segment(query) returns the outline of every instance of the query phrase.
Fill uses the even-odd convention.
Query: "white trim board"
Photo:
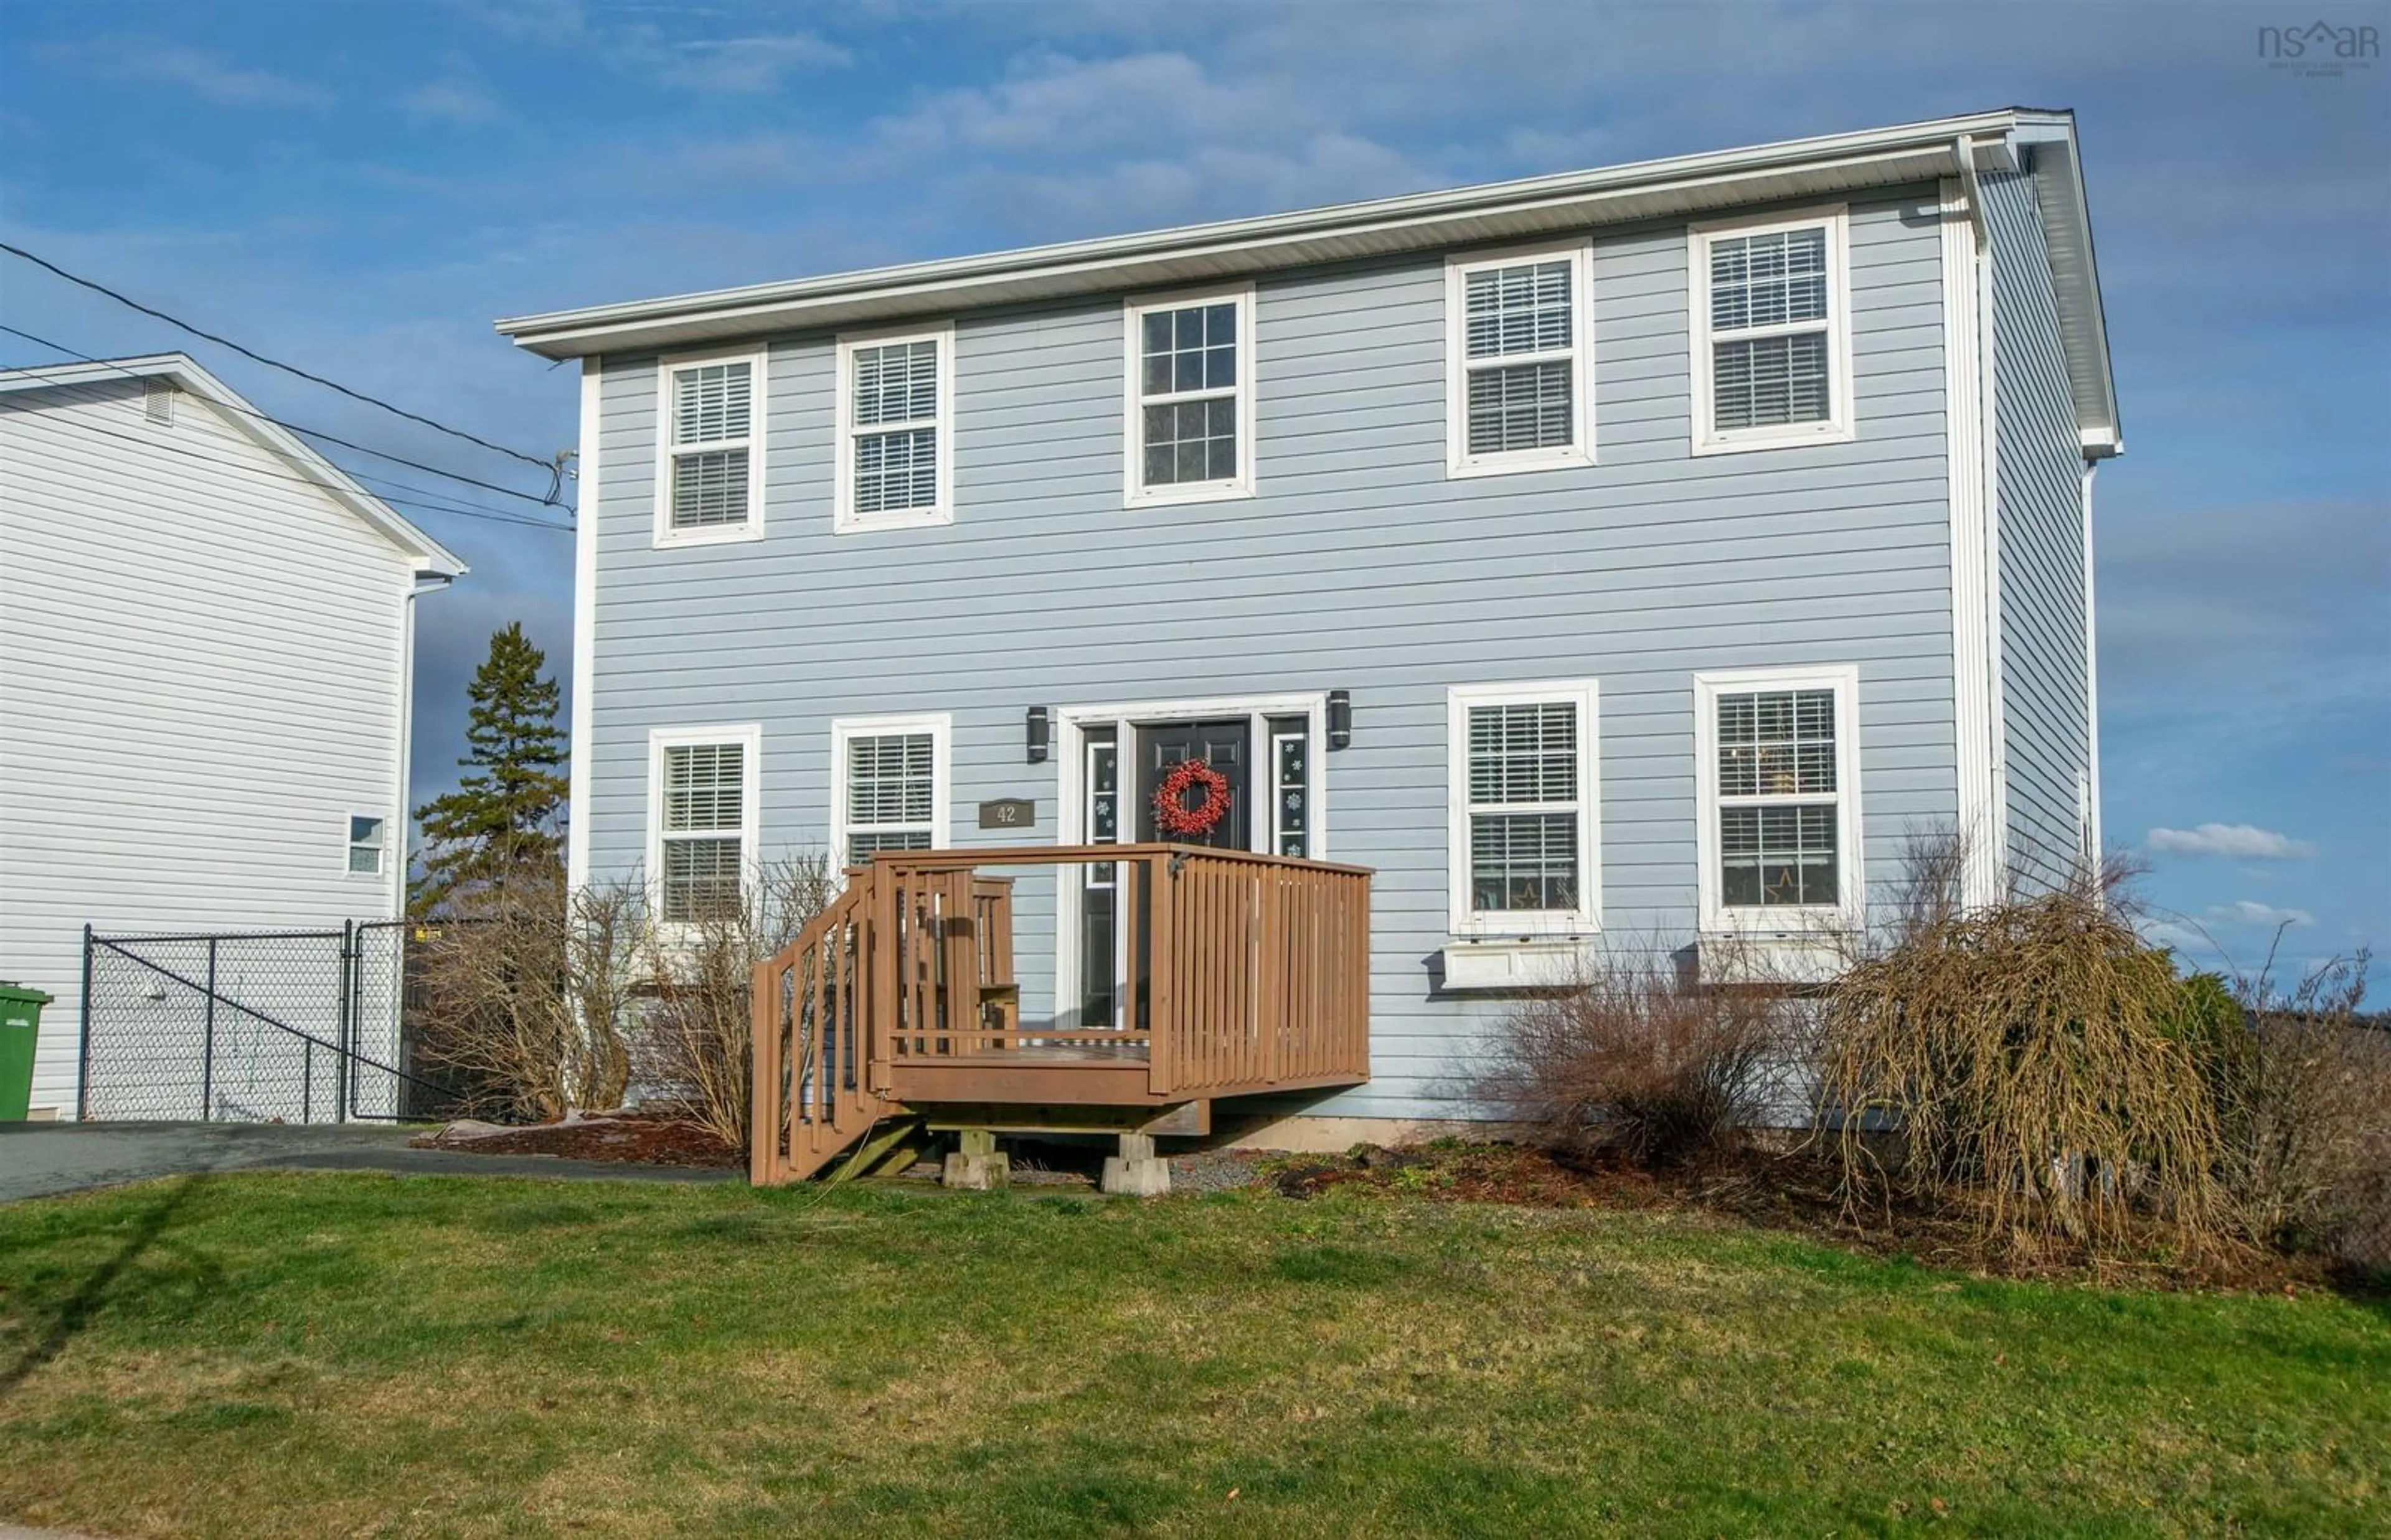
[[[955,327],[950,319],[921,326],[840,334],[834,343],[834,533],[844,534],[951,524],[954,520]],[[924,426],[921,421],[861,429],[854,422],[854,354],[859,349],[930,340],[937,348],[936,410],[927,424],[935,434],[934,503],[929,507],[859,513],[856,510],[856,440],[865,433],[906,430]]]
[[[834,869],[844,872],[847,866],[847,847],[852,827],[848,815],[848,744],[855,738],[927,734],[932,739],[933,767],[933,811],[929,831],[932,849],[950,848],[952,782],[952,715],[944,712],[834,718],[830,725],[831,738],[829,852]]]
[[[742,748],[742,795],[741,859],[743,881],[752,881],[760,868],[761,725],[747,725],[659,727],[649,734],[644,883],[653,912],[662,924],[664,868],[662,858],[666,751],[672,747],[736,744]]]
[[[601,471],[603,375],[603,357],[592,354],[582,361],[575,495],[576,516],[570,696],[570,749],[566,836],[568,889],[578,890],[589,883],[595,740],[596,629],[599,526],[603,510]]]
[[[1980,298],[1986,263],[1960,180],[1947,177],[1941,185],[1941,277],[1946,424],[1946,452],[1957,780],[1957,834],[1965,848],[1960,897],[1970,906],[1989,904],[1998,896],[1999,808],[1995,779],[1994,717],[1999,708],[1994,682],[1996,578],[1990,567],[1987,443],[1991,430]]]
[[[652,543],[654,548],[675,548],[755,541],[764,538],[766,522],[766,475],[769,350],[761,344],[660,356],[655,365],[656,412],[653,452],[654,507]],[[679,448],[673,438],[674,377],[680,369],[743,361],[750,366],[748,430],[744,440],[689,445],[690,454],[744,447],[748,457],[747,516],[742,523],[675,528],[672,523],[673,462]]]
[[[1134,296],[1124,302],[1123,502],[1125,507],[1137,508],[1251,497],[1256,490],[1257,305],[1255,286],[1250,282],[1230,287]],[[1144,413],[1142,318],[1148,311],[1189,309],[1224,303],[1234,306],[1236,329],[1234,398],[1237,438],[1236,472],[1229,479],[1196,483],[1170,483],[1149,489],[1144,480]],[[1156,396],[1157,405],[1183,401],[1190,392],[1166,391]]]
[[[1487,943],[1584,937],[1600,933],[1602,926],[1599,682],[1590,679],[1456,686],[1447,688],[1448,924],[1452,936]],[[1578,712],[1576,824],[1579,853],[1578,906],[1570,910],[1477,912],[1470,906],[1471,851],[1468,787],[1468,712],[1479,706],[1569,702]]]
[[[1691,224],[1687,227],[1690,453],[1698,456],[1851,442],[1856,437],[1850,280],[1848,206],[1834,204]],[[1709,247],[1716,240],[1814,228],[1824,229],[1828,313],[1826,327],[1830,415],[1817,421],[1726,430],[1716,429],[1713,368],[1712,299]],[[1797,335],[1818,329],[1815,321],[1736,329],[1725,340]]]
[[[1596,461],[1594,389],[1595,319],[1592,242],[1580,238],[1567,242],[1467,252],[1447,257],[1444,269],[1447,477],[1453,479],[1594,465]],[[1468,447],[1468,381],[1473,363],[1467,353],[1467,280],[1472,274],[1488,269],[1530,265],[1557,260],[1570,263],[1571,341],[1567,355],[1571,376],[1571,443],[1562,447],[1473,454]],[[1551,353],[1511,354],[1478,362],[1477,368],[1491,369],[1554,361]]]
[[[1859,670],[1854,664],[1697,672],[1692,680],[1695,736],[1699,930],[1702,936],[1815,937],[1860,927],[1866,915],[1862,752],[1858,717]],[[1831,687],[1836,693],[1838,904],[1830,905],[1725,906],[1721,891],[1717,749],[1717,698],[1723,694]]]

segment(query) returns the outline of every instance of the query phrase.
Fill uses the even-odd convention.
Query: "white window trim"
[[[1691,453],[1700,456],[1852,441],[1855,436],[1849,261],[1848,206],[1838,204],[1786,212],[1701,223],[1688,226],[1688,329],[1691,382]],[[1826,325],[1832,416],[1819,422],[1721,430],[1714,426],[1710,246],[1717,239],[1821,226],[1826,230],[1829,317]],[[1725,336],[1763,338],[1815,331],[1817,324],[1806,322],[1738,329]]]
[[[1594,310],[1591,242],[1581,240],[1557,245],[1533,245],[1448,257],[1445,268],[1448,479],[1596,464],[1593,398]],[[1485,367],[1516,366],[1568,356],[1572,367],[1573,443],[1566,447],[1472,455],[1467,448],[1467,378],[1471,371],[1467,335],[1467,279],[1472,272],[1566,259],[1571,265],[1572,347],[1566,355],[1555,353],[1515,354],[1486,362]]]
[[[656,728],[650,733],[647,807],[646,879],[651,912],[662,919],[664,893],[665,795],[666,751],[670,748],[736,743],[743,748],[743,796],[740,831],[743,884],[752,883],[762,866],[757,843],[760,830],[761,725],[750,724],[734,725]]]
[[[952,717],[950,712],[837,718],[831,724],[830,828],[829,853],[835,870],[846,871],[850,835],[857,827],[878,828],[890,826],[855,826],[848,817],[848,744],[853,738],[927,733],[933,738],[933,806],[930,833],[932,849],[950,849],[950,829]]]
[[[1132,298],[1124,304],[1124,402],[1123,432],[1124,506],[1131,508],[1244,498],[1255,495],[1257,447],[1255,441],[1256,368],[1259,352],[1255,327],[1255,287],[1249,283],[1233,288],[1194,290]],[[1226,302],[1237,306],[1238,367],[1234,391],[1238,437],[1238,474],[1222,481],[1178,483],[1149,489],[1144,483],[1143,406],[1148,403],[1142,391],[1142,320],[1148,311],[1183,309]],[[1160,402],[1214,394],[1209,392],[1167,392],[1152,399]]]
[[[347,815],[351,830],[355,819],[369,819],[377,825],[377,841],[368,847],[352,838],[344,842],[342,857],[345,875],[380,881],[391,873],[391,820],[386,813],[355,812]],[[359,871],[348,865],[356,850],[369,848],[376,853],[376,866],[371,871]]]
[[[834,533],[848,533],[952,524],[954,516],[953,481],[954,367],[955,329],[951,320],[926,327],[919,326],[841,334],[835,344],[835,448]],[[859,433],[891,431],[887,424],[860,430],[854,419],[853,359],[857,349],[924,340],[937,343],[937,413],[927,423],[936,430],[935,506],[863,514],[857,512],[854,443]]]
[[[681,547],[761,540],[765,533],[765,472],[769,351],[742,348],[678,353],[662,357],[657,362],[653,528],[653,544],[655,548]],[[748,453],[748,516],[744,523],[679,529],[672,526],[672,468],[677,447],[673,441],[673,376],[680,369],[711,364],[744,361],[751,366],[750,430],[745,440],[725,440],[690,447],[694,453],[744,447]]]
[[[1861,808],[1861,747],[1858,730],[1858,669],[1851,664],[1774,669],[1701,672],[1693,676],[1697,793],[1699,927],[1703,934],[1788,936],[1831,934],[1855,929],[1863,918],[1866,894]],[[1721,695],[1823,688],[1835,691],[1840,903],[1835,905],[1728,907],[1724,904],[1720,870],[1716,710]]]
[[[1597,681],[1579,680],[1451,687],[1448,691],[1448,786],[1449,923],[1453,935],[1487,941],[1594,935],[1602,930],[1600,819],[1600,727]],[[1562,701],[1574,703],[1580,714],[1577,813],[1580,859],[1579,905],[1571,910],[1477,912],[1471,907],[1468,776],[1468,712],[1472,707]]]

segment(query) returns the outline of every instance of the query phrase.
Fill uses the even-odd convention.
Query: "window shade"
[[[674,371],[674,443],[693,444],[742,439],[749,437],[752,386],[750,363],[744,360],[681,368]]]
[[[743,747],[737,743],[671,745],[666,751],[664,830],[669,834],[702,831],[743,829],[744,815],[744,779]]]

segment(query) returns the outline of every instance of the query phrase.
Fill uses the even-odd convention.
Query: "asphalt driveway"
[[[525,1156],[472,1155],[448,1150],[409,1149],[407,1142],[421,1129],[370,1123],[301,1125],[218,1123],[0,1123],[0,1201],[48,1196],[153,1178],[247,1169],[366,1170],[418,1175],[496,1175],[546,1178],[699,1182],[738,1179],[738,1172]]]

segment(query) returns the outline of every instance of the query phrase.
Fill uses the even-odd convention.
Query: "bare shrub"
[[[2195,1050],[2178,1029],[2183,998],[2168,954],[2146,947],[2091,880],[2063,891],[1926,918],[1911,935],[1849,970],[1827,994],[1820,1070],[1826,1121],[1855,1215],[1892,1195],[1972,1205],[1986,1242],[2024,1252],[2061,1243],[2101,1252],[2126,1245],[2137,1215],[2157,1217],[2189,1248],[2217,1240],[2223,1219],[2214,1180],[2220,1147],[2216,1113]],[[1899,1146],[1893,1161],[1879,1159],[1888,1133]]]
[[[422,926],[409,957],[419,1059],[456,1089],[468,1110],[515,1120],[551,1119],[575,1109],[616,1106],[624,1097],[628,1069],[625,1042],[626,1005],[645,908],[637,884],[599,885],[567,894],[561,872],[534,869],[452,898],[440,919]]]
[[[838,892],[836,875],[823,856],[810,853],[765,864],[734,902],[721,903],[688,923],[647,927],[641,995],[631,1054],[635,1077],[661,1099],[677,1105],[684,1118],[732,1145],[746,1145],[750,1114],[751,994],[754,968],[782,949]]]
[[[1554,1149],[1583,1154],[1606,1147],[1648,1165],[1663,1166],[1734,1148],[1766,1111],[1796,1042],[1799,1007],[1780,990],[1759,983],[1706,986],[1681,980],[1671,959],[1657,952],[1618,952],[1583,969],[1565,989],[1522,1002],[1502,1020],[1480,1087],[1480,1094]]]
[[[2201,1032],[2218,1046],[2206,1059],[2224,1145],[2220,1174],[2238,1225],[2252,1239],[2287,1250],[2333,1251],[2353,1238],[2391,1247],[2391,1187],[2381,1170],[2384,1152],[2391,1148],[2391,1038],[2359,1024],[2369,958],[2364,953],[2317,967],[2286,991],[2275,982],[2272,965],[2230,982],[2201,975],[2187,983],[2203,1001]]]

